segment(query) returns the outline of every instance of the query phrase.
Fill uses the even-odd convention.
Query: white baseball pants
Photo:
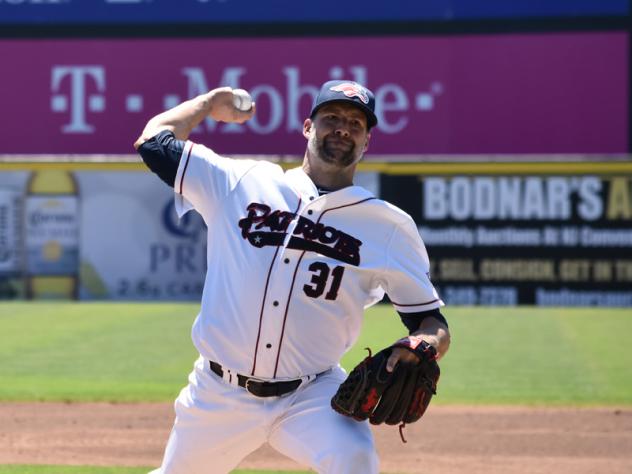
[[[378,474],[379,464],[368,422],[358,422],[337,413],[330,407],[330,399],[346,376],[341,368],[335,368],[287,395],[280,397],[258,398],[244,389],[227,383],[210,371],[206,360],[199,358],[189,378],[189,385],[182,390],[175,403],[176,419],[165,451],[162,467],[151,474],[227,474],[249,454],[266,442],[282,454],[322,474]]]

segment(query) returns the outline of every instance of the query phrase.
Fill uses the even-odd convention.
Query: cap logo
[[[365,104],[368,104],[369,100],[368,94],[365,89],[361,86],[357,84],[348,82],[336,85],[331,87],[330,90],[337,92],[342,92],[345,96],[350,98],[357,97]]]

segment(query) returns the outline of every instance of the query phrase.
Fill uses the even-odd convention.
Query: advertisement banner
[[[431,276],[443,298],[450,304],[483,305],[608,306],[632,306],[632,175],[601,175],[596,163],[595,174],[573,175],[504,174],[475,176],[459,174],[457,165],[453,176],[382,176],[382,196],[407,210],[417,222],[432,261]],[[538,164],[532,164],[533,172],[537,173]]]
[[[22,221],[22,195],[13,189],[4,189],[0,187],[0,275],[15,274],[22,270],[21,257],[22,251],[21,247]]]
[[[174,39],[0,40],[0,57],[11,58],[11,74],[3,74],[0,101],[6,110],[12,110],[12,119],[3,125],[3,133],[12,139],[0,142],[0,153],[122,154],[134,153],[132,145],[150,117],[185,100],[222,85],[249,89],[257,104],[257,115],[244,125],[217,123],[208,118],[192,134],[190,139],[208,144],[221,154],[266,154],[302,156],[305,144],[301,128],[320,84],[328,79],[346,78],[366,84],[375,92],[379,125],[373,132],[368,155],[524,153],[626,153],[628,145],[628,107],[629,101],[628,32],[596,32],[442,37]]]
[[[601,16],[625,15],[629,10],[628,0],[549,0],[545,2],[535,2],[531,0],[487,0],[483,2],[474,2],[470,0],[394,0],[387,2],[380,0],[348,0],[343,6],[334,0],[319,0],[317,7],[310,8],[293,0],[105,0],[0,0],[0,23],[31,24],[68,24],[111,24],[132,23],[136,24],[167,23],[255,23],[310,22],[389,21],[487,19],[497,18]]]
[[[206,268],[206,228],[198,213],[188,213],[182,220],[178,220],[174,207],[173,191],[150,173],[138,172],[99,172],[75,172],[82,198],[80,218],[81,226],[81,258],[79,295],[81,299],[150,300],[198,300],[201,296]]]
[[[173,191],[140,164],[131,171],[117,170],[116,164],[97,165],[86,171],[80,162],[75,171],[70,164],[63,168],[48,164],[25,166],[24,170],[3,172],[0,166],[0,299],[31,298],[77,298],[85,300],[153,300],[197,301],[201,298],[206,270],[207,229],[200,215],[192,211],[179,220],[175,211]],[[374,172],[358,172],[355,182],[379,196],[379,175]],[[22,260],[22,246],[27,250],[26,266]]]
[[[48,196],[30,195],[25,198],[25,228],[27,259],[27,275],[73,275],[77,273],[79,255],[78,197],[69,195],[52,195]]]

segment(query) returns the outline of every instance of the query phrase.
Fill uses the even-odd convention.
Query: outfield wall
[[[178,223],[171,208],[171,192],[143,170],[136,158],[121,163],[148,117],[218,85],[248,88],[257,102],[258,115],[244,125],[219,124],[207,119],[192,134],[193,140],[211,144],[219,153],[291,158],[305,148],[300,129],[320,83],[331,78],[351,78],[375,90],[379,118],[360,177],[373,191],[403,207],[416,219],[433,259],[433,278],[445,299],[451,304],[533,304],[630,305],[630,154],[632,144],[630,79],[632,35],[629,0],[490,0],[483,2],[462,0],[322,1],[313,9],[291,1],[223,0],[0,0],[0,55],[11,68],[0,80],[0,101],[12,117],[3,124],[0,143],[0,295],[7,297],[65,296],[86,299],[198,299],[204,250],[203,226],[195,216]],[[107,165],[88,163],[31,165],[35,154],[57,154],[44,160],[63,162],[68,155],[117,154]],[[8,153],[22,165],[1,160]]]
[[[575,306],[632,306],[632,163],[628,157],[606,161],[565,161],[552,156],[550,161],[442,162],[385,163],[368,160],[362,165],[356,182],[404,209],[416,220],[432,261],[431,277],[448,304]],[[199,300],[205,268],[206,228],[195,212],[178,221],[174,212],[171,190],[148,172],[133,156],[126,162],[2,163],[0,177],[0,296],[6,298],[73,297],[85,300],[104,299],[129,300]],[[282,166],[296,166],[295,160]]]

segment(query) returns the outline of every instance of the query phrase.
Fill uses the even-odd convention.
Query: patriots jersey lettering
[[[360,265],[360,248],[362,242],[348,234],[333,227],[313,221],[303,216],[298,216],[298,222],[287,245],[288,248],[301,250],[312,251],[355,266]],[[286,231],[290,223],[297,217],[294,213],[279,210],[271,211],[271,207],[260,203],[252,203],[247,207],[248,215],[239,221],[239,226],[242,230],[242,236],[256,247],[283,245],[287,235]]]

